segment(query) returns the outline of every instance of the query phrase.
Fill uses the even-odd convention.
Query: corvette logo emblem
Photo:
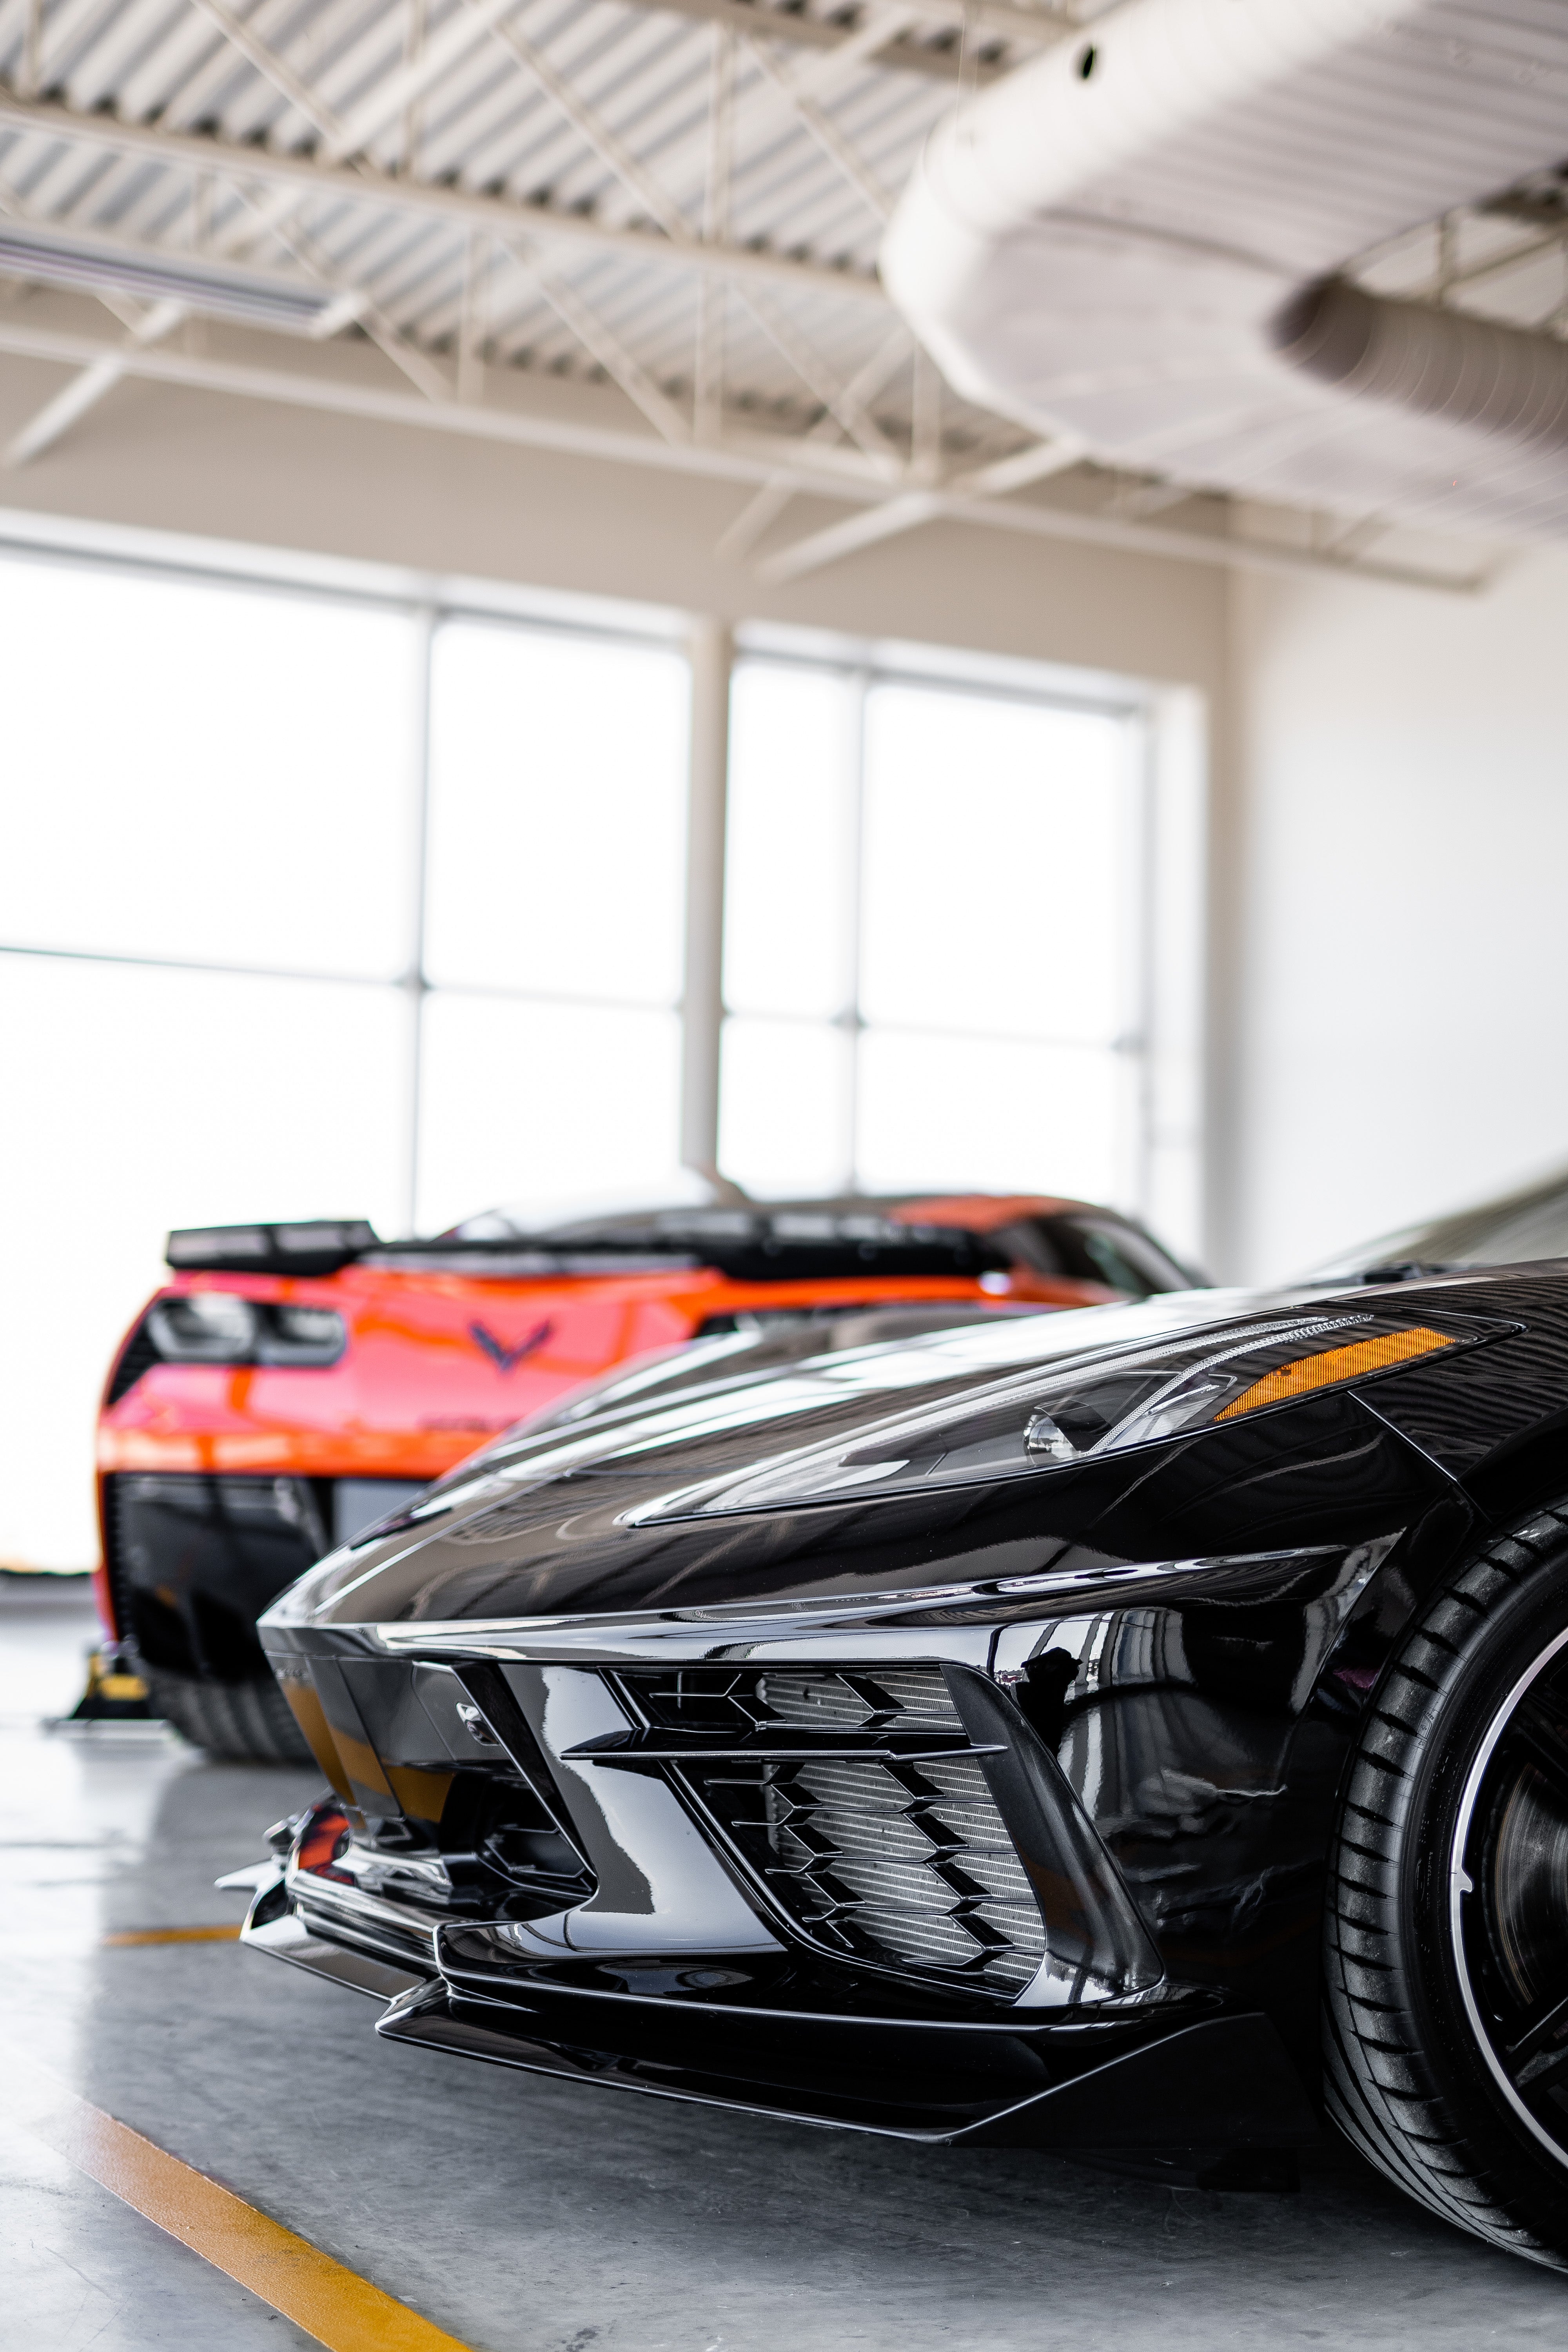
[[[542,1347],[552,1333],[553,1326],[550,1319],[539,1323],[514,1346],[509,1348],[481,1322],[475,1320],[468,1324],[468,1333],[481,1351],[487,1355],[503,1374],[509,1374],[526,1358]]]

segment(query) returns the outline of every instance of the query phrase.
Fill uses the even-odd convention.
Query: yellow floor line
[[[171,2236],[293,2322],[331,2352],[468,2352],[468,2347],[236,2195],[68,2090],[22,2053],[5,2050],[2,2067],[9,2086],[22,2091],[16,2119],[24,2127]]]
[[[239,1925],[214,1925],[195,1927],[115,1932],[101,1937],[101,1945],[106,1948],[124,1948],[186,1943],[237,1941],[242,1933]]]

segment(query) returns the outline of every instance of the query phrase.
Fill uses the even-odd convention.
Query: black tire
[[[1568,2270],[1568,1504],[1542,1511],[1476,1553],[1425,1606],[1375,1693],[1348,1781],[1331,1863],[1325,1910],[1325,2092],[1329,2116],[1363,2155],[1433,2212],[1493,2244],[1558,2270]]]
[[[311,1753],[279,1688],[270,1674],[234,1685],[205,1680],[143,1666],[153,1714],[172,1723],[191,1743],[216,1757],[299,1765],[312,1764]]]

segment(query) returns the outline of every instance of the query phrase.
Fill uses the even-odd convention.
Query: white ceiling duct
[[[1037,429],[1079,437],[1101,459],[1191,483],[1465,530],[1568,532],[1568,349],[1553,337],[1416,303],[1386,301],[1336,280],[1336,272],[1376,245],[1552,166],[1568,153],[1568,6],[1561,0],[1130,0],[1131,4],[965,105],[936,131],[894,217],[881,256],[889,290],[959,391]]]

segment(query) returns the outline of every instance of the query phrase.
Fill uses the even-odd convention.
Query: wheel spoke
[[[1568,2042],[1555,2050],[1542,2052],[1519,2069],[1514,2079],[1520,2091],[1538,2092],[1548,2087],[1553,2080],[1568,2067]]]
[[[1511,2068],[1517,2069],[1532,2060],[1559,2030],[1568,2027],[1568,1994],[1546,2007],[1506,2049],[1506,2057]],[[1568,2061],[1568,2043],[1564,2043],[1561,2057]]]

